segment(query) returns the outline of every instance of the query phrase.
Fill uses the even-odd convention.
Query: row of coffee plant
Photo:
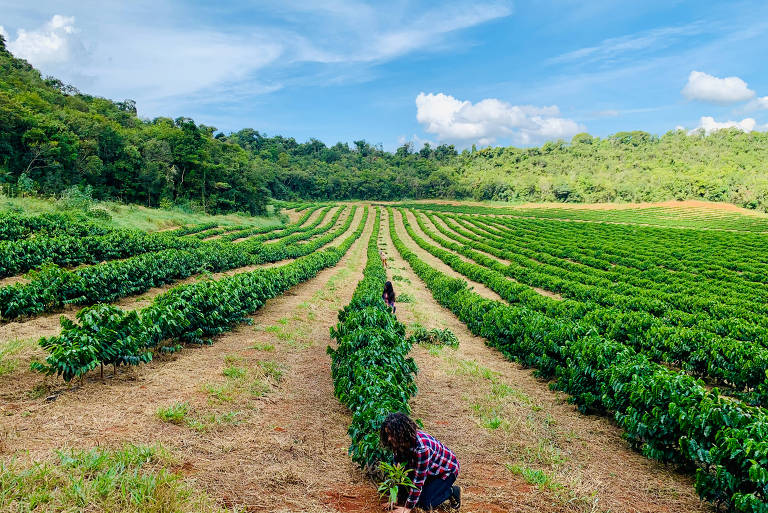
[[[113,259],[124,258],[143,253],[173,248],[179,249],[199,247],[202,242],[198,240],[181,238],[167,233],[148,233],[137,230],[115,230],[105,234],[85,237],[69,235],[40,236],[21,240],[0,242],[0,278],[24,273],[44,263],[49,262],[65,266],[84,264],[93,264]]]
[[[758,404],[768,404],[768,387],[765,382],[768,368],[768,349],[699,330],[664,325],[655,317],[645,312],[627,311],[605,307],[598,302],[573,300],[558,301],[538,293],[526,285],[524,280],[510,281],[510,267],[474,249],[478,244],[460,245],[437,235],[417,217],[421,229],[444,248],[434,246],[416,234],[404,215],[404,225],[412,239],[420,246],[468,278],[486,285],[507,301],[520,304],[554,317],[579,321],[594,328],[606,337],[631,345],[654,360],[680,366],[688,372],[714,380],[740,391],[745,391],[744,397]],[[460,254],[469,260],[462,259],[447,249]]]
[[[10,241],[23,239],[37,235],[66,234],[80,236],[105,234],[109,229],[89,220],[85,216],[61,213],[46,213],[34,216],[29,216],[13,213],[3,213],[0,217],[0,241]]]
[[[105,365],[135,365],[151,360],[154,352],[176,352],[185,344],[210,343],[212,338],[245,321],[269,299],[278,296],[291,287],[313,277],[321,270],[335,265],[364,230],[368,215],[367,208],[357,229],[339,245],[319,251],[311,244],[307,245],[307,254],[289,264],[242,273],[216,280],[208,280],[176,287],[154,299],[151,305],[137,311],[126,311],[103,303],[78,312],[77,323],[62,318],[62,331],[59,336],[40,339],[40,345],[49,353],[44,362],[34,362],[31,368],[49,375],[59,375],[66,381],[82,376],[97,367]]]
[[[67,304],[87,305],[99,302],[109,302],[206,271],[218,272],[245,266],[273,262],[304,255],[344,233],[351,226],[352,216],[341,228],[328,232],[337,222],[342,208],[324,226],[287,237],[273,244],[235,244],[220,242],[210,242],[195,248],[163,250],[68,271],[53,264],[44,266],[41,270],[31,273],[29,282],[15,284],[0,288],[0,320],[7,320],[56,310]],[[325,233],[327,237],[322,237],[307,245],[298,245],[294,243]]]
[[[397,250],[427,286],[439,303],[449,309],[477,335],[482,337],[508,357],[537,369],[542,377],[554,380],[552,385],[568,393],[582,411],[612,414],[632,445],[649,457],[677,463],[696,469],[696,488],[701,497],[739,512],[768,512],[768,417],[765,411],[719,395],[717,389],[708,390],[700,380],[652,362],[647,357],[628,346],[597,334],[593,328],[582,323],[552,317],[525,307],[486,299],[469,289],[465,281],[448,277],[419,259],[396,234],[394,216],[390,215],[390,234]]]
[[[692,228],[699,230],[731,230],[747,232],[768,232],[768,218],[734,212],[726,212],[710,207],[697,208],[693,207],[644,207],[613,209],[568,208],[485,207],[473,205],[414,203],[403,203],[403,207],[414,208],[436,212],[493,215],[502,215],[509,218],[572,221],[606,224],[635,224],[647,226]]]
[[[703,314],[720,320],[735,315],[760,323],[765,323],[768,308],[763,299],[768,288],[763,282],[768,266],[761,259],[768,246],[763,244],[749,244],[743,237],[728,233],[708,234],[706,239],[683,237],[679,230],[674,238],[653,228],[634,229],[627,236],[618,230],[586,230],[571,223],[561,223],[557,226],[526,227],[524,232],[517,223],[479,218],[442,218],[447,225],[462,236],[510,252],[522,266],[536,262],[566,271],[571,275],[586,274],[587,283],[604,286],[613,294],[630,295],[643,290],[654,290],[657,296],[652,307],[661,310],[675,309],[692,315]],[[720,295],[715,301],[713,293]]]
[[[379,461],[391,461],[391,456],[382,449],[379,437],[379,427],[386,416],[392,412],[410,412],[409,400],[416,393],[415,376],[417,368],[413,359],[408,356],[412,344],[406,338],[404,325],[397,320],[382,298],[382,292],[387,276],[380,259],[377,244],[380,221],[380,212],[377,208],[373,231],[368,242],[367,261],[363,278],[359,283],[349,304],[339,311],[337,325],[331,328],[331,335],[337,344],[337,349],[328,348],[336,397],[352,411],[352,421],[348,431],[351,441],[349,452],[355,462],[369,470],[375,469]]]
[[[304,224],[314,212],[322,207],[315,206],[311,208],[300,218],[296,222],[284,227],[255,227],[230,233],[223,236],[222,239],[228,241],[234,241],[251,237],[256,235],[269,234],[269,236],[262,237],[260,240],[268,240],[272,238],[278,238],[293,232],[287,232],[281,231],[296,228],[301,228]],[[318,216],[318,221],[323,218],[328,209],[326,209]],[[309,229],[314,228],[316,225],[306,228]]]

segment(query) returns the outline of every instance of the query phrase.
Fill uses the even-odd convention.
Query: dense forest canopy
[[[86,189],[96,198],[159,206],[184,204],[214,213],[236,211],[263,213],[269,198],[344,199],[464,198],[512,201],[648,201],[694,198],[730,202],[764,211],[768,205],[768,134],[730,129],[709,134],[672,131],[658,138],[645,132],[622,132],[603,139],[580,133],[569,142],[559,141],[532,148],[495,147],[457,151],[453,145],[413,147],[410,142],[389,153],[363,140],[329,146],[314,138],[302,143],[282,136],[269,137],[250,127],[227,135],[187,117],[140,119],[133,100],[115,101],[84,94],[54,78],[43,76],[29,64],[10,55],[0,34],[0,185],[7,194],[59,195],[73,188]]]

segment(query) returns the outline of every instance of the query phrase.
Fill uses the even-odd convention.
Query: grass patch
[[[258,365],[266,377],[272,380],[277,383],[281,382],[283,377],[283,371],[280,366],[280,365],[275,362],[269,361],[259,361]]]
[[[273,335],[279,340],[292,347],[296,347],[300,349],[304,349],[312,346],[311,341],[308,341],[309,333],[308,328],[299,323],[297,319],[293,319],[294,322],[289,325],[289,319],[283,318],[273,325],[266,327],[264,331]]]
[[[99,209],[107,211],[113,219],[105,224],[117,228],[131,228],[152,231],[169,227],[214,222],[222,226],[242,225],[253,226],[275,226],[283,224],[283,220],[277,216],[257,217],[240,214],[213,215],[174,208],[167,209],[149,208],[137,205],[122,204],[114,202],[94,202],[90,209]],[[47,212],[62,212],[61,208],[55,201],[37,198],[11,198],[2,196],[0,203],[0,212],[21,209],[25,214],[36,215]]]
[[[413,303],[414,299],[410,294],[406,293],[402,293],[396,296],[396,301],[400,303]]]
[[[190,405],[186,402],[177,402],[167,407],[161,407],[156,411],[156,415],[160,420],[178,425],[186,424],[187,416],[190,411]]]
[[[256,361],[252,366],[246,365],[242,357],[225,357],[225,361],[241,363],[238,365],[227,365],[221,373],[228,379],[222,383],[208,383],[203,385],[203,389],[209,396],[211,401],[219,403],[231,403],[241,397],[262,397],[271,391],[273,385],[275,386],[282,381],[284,373],[282,366],[272,361]]]
[[[392,280],[395,281],[402,282],[408,284],[412,283],[411,282],[409,279],[403,276],[396,274],[392,276]]]
[[[18,354],[25,350],[34,347],[36,343],[36,339],[15,339],[10,341],[0,342],[0,377],[12,373],[18,368],[19,362]]]
[[[32,511],[43,513],[83,510],[128,513],[156,513],[176,511],[224,512],[203,493],[190,487],[181,476],[172,472],[167,468],[175,463],[168,452],[160,446],[151,447],[129,445],[119,450],[95,449],[87,451],[58,451],[52,462],[41,462],[23,465],[13,461],[0,464],[0,511]]]
[[[203,386],[203,390],[214,400],[221,403],[229,403],[233,401],[235,397],[235,387],[229,381],[222,384],[212,384],[208,383]]]
[[[452,374],[459,375],[463,375],[471,377],[486,379],[495,384],[498,380],[498,374],[492,370],[479,364],[476,360],[472,360],[456,359],[454,368],[451,371]]]
[[[556,482],[554,476],[548,473],[538,469],[534,469],[524,466],[509,464],[505,464],[507,469],[514,474],[522,476],[527,483],[537,486],[538,489],[559,490],[564,489],[563,485]]]
[[[259,351],[272,352],[275,350],[275,346],[273,344],[269,343],[257,343],[253,345],[252,344],[251,348]]]
[[[228,366],[222,371],[223,375],[229,378],[235,378],[233,379],[241,378],[246,375],[247,372],[245,368],[234,366]]]
[[[436,357],[441,355],[442,353],[443,346],[437,345],[429,345],[428,348],[428,353],[432,356]]]
[[[242,416],[242,412],[236,411],[229,411],[231,412],[219,413],[211,413],[201,418],[189,419],[187,423],[189,428],[199,432],[206,432],[214,428],[226,425],[236,425],[243,421],[239,418]]]

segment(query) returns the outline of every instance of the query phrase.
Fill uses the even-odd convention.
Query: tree
[[[24,197],[33,193],[35,189],[36,185],[34,181],[26,173],[22,173],[19,177],[17,182],[17,186],[18,190],[22,197]]]

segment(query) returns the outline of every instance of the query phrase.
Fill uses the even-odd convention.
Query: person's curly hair
[[[390,413],[385,419],[380,428],[380,438],[383,446],[392,451],[397,461],[402,462],[410,461],[413,457],[412,449],[417,446],[417,434],[418,426],[407,414],[399,413]]]

